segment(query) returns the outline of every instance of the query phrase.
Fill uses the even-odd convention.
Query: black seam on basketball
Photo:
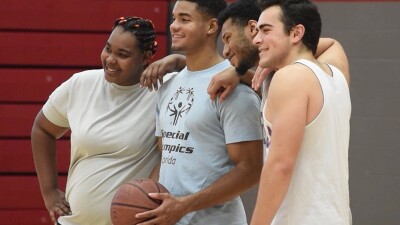
[[[156,200],[148,196],[148,193],[145,191],[139,186],[135,184],[131,183],[126,183],[133,186],[137,188],[150,200],[154,203],[159,204],[161,204],[161,200]],[[153,179],[152,181],[154,182]]]
[[[131,204],[121,203],[112,203],[112,205],[124,206],[129,207],[133,207],[142,209],[147,210],[152,210],[151,208],[140,206]]]
[[[156,187],[157,187],[158,193],[161,193],[161,190],[158,183],[153,180],[152,180]],[[152,201],[160,205],[162,204],[162,200],[154,199],[152,199]]]
[[[152,179],[153,182],[156,186],[159,193],[161,192],[159,185],[153,180]]]

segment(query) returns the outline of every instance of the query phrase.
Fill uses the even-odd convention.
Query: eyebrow
[[[192,18],[192,17],[189,13],[181,12],[180,14],[179,12],[177,16],[182,17],[186,17],[184,16],[188,17]],[[173,13],[172,16],[174,17]]]
[[[128,54],[131,54],[131,51],[125,49],[119,48],[118,51]],[[111,44],[108,42],[106,42],[106,45],[109,47],[111,47]]]
[[[264,28],[265,27],[272,27],[272,25],[268,24],[262,24],[258,26],[258,30],[260,30]]]

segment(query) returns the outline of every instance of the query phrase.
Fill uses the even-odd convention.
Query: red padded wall
[[[52,91],[74,73],[80,71],[93,68],[101,68],[100,55],[113,25],[114,19],[123,16],[138,16],[147,18],[152,20],[156,28],[159,48],[154,60],[158,59],[166,55],[168,50],[167,38],[169,1],[165,0],[92,0],[82,1],[60,0],[56,1],[52,0],[1,0],[0,13],[0,158],[0,225],[19,225],[23,224],[36,225],[50,225],[51,222],[41,196],[33,162],[30,141],[30,134],[34,118]],[[57,164],[60,175],[59,180],[61,189],[65,189],[66,175],[68,171],[70,154],[68,133],[57,144]]]

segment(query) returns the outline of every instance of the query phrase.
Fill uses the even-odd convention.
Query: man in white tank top
[[[263,11],[257,23],[258,32],[253,41],[258,47],[260,52],[259,66],[276,70],[268,91],[268,97],[264,110],[264,122],[266,130],[269,151],[262,173],[255,211],[252,218],[251,225],[322,225],[351,225],[351,213],[349,203],[348,170],[349,123],[351,111],[351,105],[348,85],[349,81],[349,67],[347,58],[342,48],[336,54],[322,55],[316,60],[315,54],[321,31],[321,20],[316,6],[308,0],[299,0],[295,3],[290,3],[286,0],[271,0],[261,6]],[[330,65],[324,63],[328,61]]]

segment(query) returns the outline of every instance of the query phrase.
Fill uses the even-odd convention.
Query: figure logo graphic
[[[193,104],[194,100],[194,92],[193,88],[186,88],[180,87],[171,98],[169,102],[168,101],[167,112],[168,112],[170,117],[172,117],[173,121],[172,123],[174,126],[178,123],[179,119],[188,114]]]

